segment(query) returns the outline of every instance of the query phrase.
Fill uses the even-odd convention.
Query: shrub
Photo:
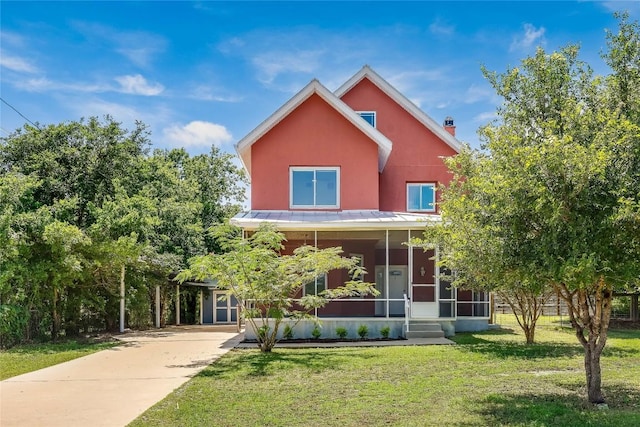
[[[365,324],[361,325],[360,325],[357,332],[361,339],[365,339],[367,336],[369,331],[367,325],[363,325]]]
[[[336,330],[336,334],[340,339],[344,339],[347,337],[348,333],[347,329],[343,327],[337,327]]]
[[[293,339],[294,335],[293,333],[293,329],[290,325],[286,325],[283,332],[283,337],[285,340],[289,340]]]
[[[312,331],[311,334],[314,339],[318,339],[321,335],[321,331],[319,326],[317,324]]]
[[[388,326],[386,326],[380,329],[380,331],[381,336],[385,339],[389,338],[390,332],[390,327]]]
[[[0,348],[7,348],[19,343],[23,338],[29,319],[29,311],[25,308],[16,304],[5,304],[0,306]]]

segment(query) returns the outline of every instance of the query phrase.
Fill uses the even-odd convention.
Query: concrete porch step
[[[408,330],[406,334],[406,339],[421,338],[443,338],[445,335],[440,324],[435,322],[421,321],[410,321]]]

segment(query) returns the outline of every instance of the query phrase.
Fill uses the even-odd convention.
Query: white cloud
[[[24,80],[19,80],[12,83],[17,88],[31,92],[61,91],[66,92],[76,92],[97,93],[111,90],[111,88],[107,85],[96,83],[69,83],[53,81],[45,77],[41,77]]]
[[[172,145],[182,147],[188,147],[209,146],[214,145],[218,146],[232,141],[232,136],[224,126],[206,121],[193,121],[183,126],[179,125],[174,125],[164,129],[163,133],[165,137]]]
[[[544,44],[545,42],[544,35],[547,30],[543,27],[537,28],[533,25],[529,23],[525,23],[523,27],[525,33],[514,37],[511,44],[509,50],[510,52],[529,49],[531,47],[535,44]]]
[[[32,64],[26,59],[21,57],[8,54],[4,51],[0,51],[0,66],[16,72],[21,72],[33,74],[39,72],[38,68]]]
[[[603,1],[599,3],[607,10],[611,12],[624,11],[628,12],[631,17],[640,17],[640,2],[636,1],[630,1],[613,0],[609,1]]]
[[[231,103],[241,102],[243,99],[243,97],[234,95],[227,95],[222,93],[222,91],[212,87],[204,85],[200,85],[192,89],[188,96],[189,98],[198,100]]]
[[[117,121],[121,121],[127,124],[135,123],[136,120],[144,120],[143,116],[139,111],[132,107],[112,102],[105,101],[101,99],[93,99],[86,102],[80,102],[75,108],[82,116],[100,116],[109,115]]]
[[[455,26],[447,24],[440,19],[437,19],[429,25],[429,29],[432,34],[443,36],[449,36],[454,34],[455,30]]]
[[[474,83],[467,90],[464,96],[464,103],[469,104],[480,102],[488,102],[496,104],[500,102],[500,99],[495,92],[490,86],[482,85],[478,85]]]
[[[139,67],[147,67],[157,55],[165,51],[167,44],[166,39],[159,35],[142,31],[129,31],[114,28],[100,24],[91,23],[76,21],[71,25],[87,38],[92,39],[103,40],[111,44],[114,51],[122,55]]]
[[[151,85],[147,81],[142,75],[138,74],[134,75],[127,75],[116,77],[115,79],[120,85],[120,91],[124,93],[148,96],[153,96],[158,95],[164,91],[164,86],[158,83]]]
[[[487,111],[489,112],[484,112],[477,115],[473,117],[473,122],[478,123],[486,123],[493,120],[493,119],[497,118],[497,115],[495,111]]]
[[[243,59],[254,71],[256,80],[269,89],[289,93],[296,92],[313,78],[318,78],[328,87],[332,87],[332,79],[343,73],[350,76],[358,67],[370,62],[382,52],[387,53],[391,48],[386,47],[390,42],[388,33],[378,27],[374,32],[368,30],[330,31],[311,26],[302,26],[273,31],[258,29],[222,41],[214,46],[218,53]]]
[[[393,74],[389,73],[390,77],[386,79],[388,82],[402,93],[408,93],[413,88],[424,82],[439,82],[446,81],[447,77],[447,71],[440,68],[435,68],[427,70],[404,71]]]
[[[0,41],[3,46],[11,45],[15,47],[22,47],[25,45],[23,36],[17,33],[9,31],[4,30],[0,30]]]
[[[74,117],[90,117],[95,116],[100,117],[108,115],[114,118],[117,122],[121,122],[125,128],[133,129],[138,121],[148,126],[152,135],[158,135],[163,125],[170,121],[173,115],[173,111],[167,106],[162,104],[155,100],[146,102],[147,98],[135,98],[136,103],[128,103],[126,104],[94,96],[61,94],[63,95],[57,95],[61,105],[67,106]],[[155,146],[156,138],[151,138]],[[123,98],[116,95],[114,98],[119,99]]]
[[[272,83],[280,74],[287,73],[306,73],[311,74],[320,67],[323,50],[301,50],[296,52],[289,52],[285,51],[264,53],[253,58],[252,63],[258,68],[259,76],[259,81],[267,85]]]

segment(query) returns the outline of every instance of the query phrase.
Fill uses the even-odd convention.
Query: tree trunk
[[[533,344],[535,341],[535,321],[529,328],[525,329],[526,344]]]
[[[82,294],[74,287],[71,286],[67,288],[67,297],[64,306],[64,325],[65,337],[77,337],[80,333],[81,302]]]
[[[587,346],[585,348],[585,359],[584,357],[587,388],[589,401],[594,404],[604,403],[605,401],[601,388],[601,376],[600,357],[603,350],[598,350],[595,340],[590,339]]]
[[[535,330],[537,321],[542,313],[542,308],[552,293],[548,291],[537,292],[521,289],[508,292],[497,292],[501,299],[507,302],[511,309],[519,325],[525,334],[526,344],[533,344],[535,341]]]
[[[52,322],[51,337],[53,341],[56,341],[58,337],[60,325],[59,315],[58,312],[57,307],[58,291],[54,287],[53,291],[52,306]]]
[[[577,337],[584,349],[584,359],[587,389],[589,401],[594,404],[606,403],[601,389],[602,379],[600,361],[601,355],[606,343],[610,317],[613,294],[611,287],[606,285],[602,276],[595,285],[586,289],[569,290],[565,283],[556,285],[567,305],[571,322]]]

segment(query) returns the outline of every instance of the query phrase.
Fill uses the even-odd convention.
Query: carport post
[[[181,324],[180,323],[180,286],[176,284],[176,298],[175,302],[176,314],[176,326]]]
[[[160,328],[160,308],[161,310],[160,303],[160,287],[161,286],[157,285],[155,291],[155,305],[156,309],[155,314],[155,324],[156,328]]]
[[[123,333],[125,329],[125,266],[124,263],[121,267],[120,288],[120,322],[119,327],[120,333]]]
[[[203,323],[203,290],[201,287],[199,294],[199,324],[202,325]]]

